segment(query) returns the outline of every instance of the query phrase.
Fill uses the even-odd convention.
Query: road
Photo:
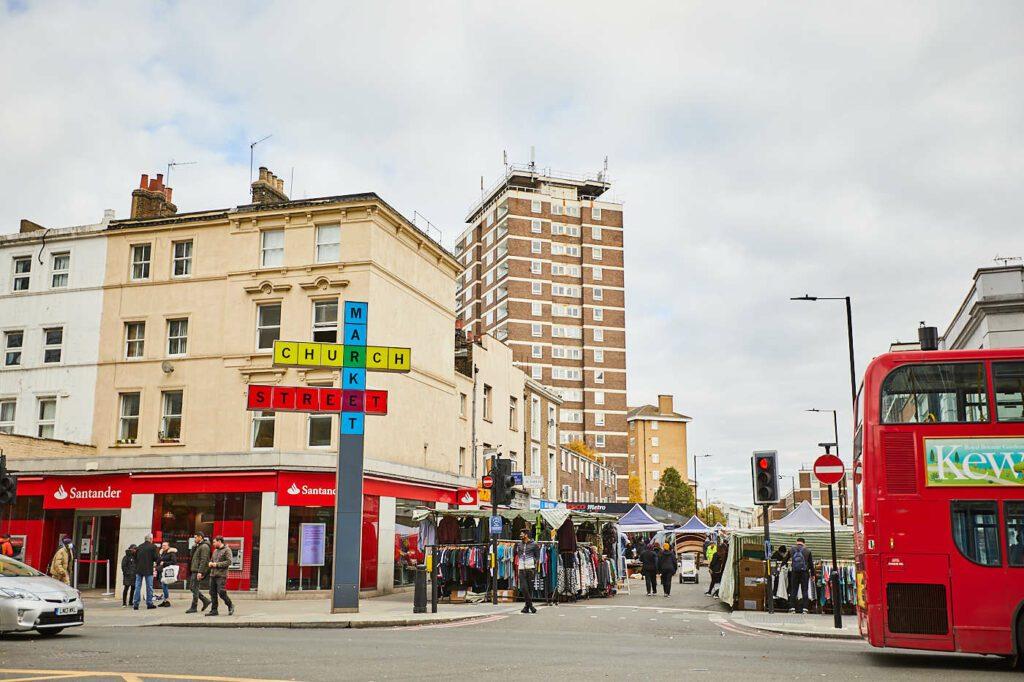
[[[307,680],[421,680],[435,678],[484,679],[488,673],[499,673],[502,679],[576,679],[649,680],[696,676],[714,680],[753,679],[881,679],[894,680],[983,678],[1001,674],[1015,680],[999,658],[877,651],[860,642],[790,637],[739,629],[724,622],[719,604],[702,595],[704,586],[676,586],[670,599],[636,594],[541,609],[537,615],[498,615],[476,622],[394,629],[334,630],[144,628],[128,626],[91,626],[46,640],[34,635],[13,635],[0,640],[0,680],[57,679],[49,670],[74,671],[76,680],[152,680],[230,678]]]

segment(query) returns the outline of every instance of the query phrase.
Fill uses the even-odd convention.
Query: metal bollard
[[[427,609],[427,574],[425,565],[417,565],[414,579],[414,613],[426,613]]]

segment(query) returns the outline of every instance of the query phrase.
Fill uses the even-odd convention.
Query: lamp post
[[[693,474],[694,488],[695,510],[696,513],[699,500],[699,488],[697,476],[697,458],[706,458],[711,457],[711,454],[707,453],[700,455],[693,454]]]
[[[841,517],[840,521],[844,526],[847,522],[846,480],[845,475],[839,486],[839,495],[840,513]],[[804,411],[810,412],[821,413],[831,412],[833,416],[835,443],[835,454],[840,457],[839,440],[837,422],[837,411],[833,409],[825,409],[811,408]]]
[[[806,295],[799,297],[790,297],[794,301],[817,301],[821,300],[832,301],[844,301],[846,306],[846,311],[848,338],[849,362],[851,389],[851,395],[853,414],[856,415],[857,389],[853,335],[852,320],[851,298],[849,296],[841,297],[821,297]]]

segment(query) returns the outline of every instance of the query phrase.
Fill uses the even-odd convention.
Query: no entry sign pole
[[[833,484],[841,480],[845,474],[844,465],[839,457],[827,452],[815,461],[814,472],[819,481],[827,485],[832,559],[832,574],[830,580],[834,618],[834,626],[837,630],[842,628],[842,599],[840,593],[840,583],[837,562],[837,551],[835,527],[835,517],[833,501]]]

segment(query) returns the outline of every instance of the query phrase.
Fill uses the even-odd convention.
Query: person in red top
[[[15,549],[11,541],[9,533],[0,533],[0,555],[11,557],[15,557]]]

